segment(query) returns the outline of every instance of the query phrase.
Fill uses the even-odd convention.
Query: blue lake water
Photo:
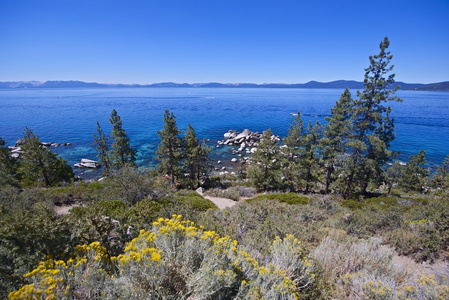
[[[155,166],[154,152],[158,144],[157,131],[163,128],[163,114],[166,108],[174,113],[179,129],[185,130],[189,122],[196,131],[198,137],[210,139],[209,145],[214,146],[229,129],[242,130],[246,128],[261,132],[270,127],[275,135],[285,136],[293,118],[290,113],[300,111],[306,125],[308,121],[325,123],[324,117],[330,114],[330,110],[338,99],[343,90],[333,89],[309,89],[177,88],[91,88],[87,89],[0,89],[0,136],[11,145],[22,136],[25,125],[33,130],[43,141],[63,143],[70,142],[73,146],[52,148],[71,164],[77,162],[82,158],[97,159],[92,137],[96,132],[96,121],[99,121],[104,131],[108,134],[111,128],[109,117],[112,109],[116,109],[122,120],[133,147],[138,150],[138,165],[149,167]],[[424,148],[430,168],[441,164],[449,151],[449,92],[432,92],[400,91],[396,93],[405,101],[401,103],[390,103],[395,121],[396,138],[392,145],[392,149],[401,152],[399,159],[407,161],[411,154],[415,154]],[[229,147],[214,148],[213,159],[230,159]],[[352,91],[354,98],[357,91]]]

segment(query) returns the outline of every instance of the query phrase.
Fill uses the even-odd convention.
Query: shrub
[[[206,194],[213,197],[221,197],[231,199],[237,201],[244,197],[248,198],[253,196],[255,192],[253,188],[249,187],[241,186],[233,186],[225,189],[215,188],[206,191]]]
[[[385,234],[388,243],[395,247],[399,254],[413,257],[418,262],[422,262],[427,261],[432,262],[439,257],[440,246],[441,238],[433,223],[427,220],[411,221],[405,220],[406,228],[400,228]]]
[[[269,299],[294,299],[298,297],[301,290],[313,281],[312,266],[303,253],[298,241],[290,235],[284,239],[277,238],[271,245],[270,263],[261,264],[244,251],[228,236],[220,237],[214,232],[195,227],[192,222],[180,220],[180,216],[174,215],[172,219],[160,219],[154,223],[151,231],[141,231],[138,237],[131,241],[120,256],[109,258],[105,249],[95,242],[88,245],[78,246],[74,257],[66,261],[58,261],[48,260],[39,264],[38,268],[25,276],[32,282],[9,294],[10,299],[37,298],[64,298],[69,299],[78,298],[121,298],[125,299],[160,298],[172,298],[229,299],[233,298],[244,299],[264,298]]]
[[[185,205],[190,206],[193,210],[198,211],[205,211],[209,209],[217,209],[217,206],[211,201],[203,197],[194,191],[179,191],[175,196],[175,201],[182,205]]]
[[[308,197],[298,195],[298,194],[290,192],[290,193],[269,194],[265,195],[261,195],[251,199],[245,200],[250,203],[255,201],[259,201],[265,199],[273,200],[277,200],[277,201],[289,204],[297,204],[304,205],[308,203],[309,199]]]
[[[327,229],[328,235],[314,251],[312,256],[316,262],[321,268],[323,276],[330,282],[336,285],[336,294],[337,298],[364,299],[389,299],[388,296],[396,292],[396,288],[391,288],[405,280],[406,274],[396,268],[392,261],[394,251],[381,245],[380,239],[376,238],[372,238],[368,240],[363,240],[348,236],[343,230]],[[366,287],[371,291],[376,290],[376,297],[372,297],[366,293]],[[384,282],[389,282],[388,288],[383,286]],[[382,284],[376,283],[382,278]]]

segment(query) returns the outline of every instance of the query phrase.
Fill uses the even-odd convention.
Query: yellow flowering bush
[[[206,231],[202,226],[196,227],[193,222],[183,221],[179,215],[174,215],[171,219],[160,219],[153,223],[152,231],[141,230],[139,235],[128,244],[121,255],[109,258],[105,249],[96,243],[76,247],[76,256],[66,261],[58,261],[48,260],[39,264],[38,268],[26,275],[31,283],[9,294],[9,299],[119,299],[175,299],[192,297],[196,299],[261,299],[299,299],[301,289],[313,281],[313,265],[306,257],[299,241],[291,235],[283,239],[277,237],[273,243],[265,264],[261,264],[253,258],[228,236],[222,237],[212,231]]]

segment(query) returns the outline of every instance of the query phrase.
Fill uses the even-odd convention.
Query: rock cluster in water
[[[237,145],[240,147],[236,150],[233,150],[233,154],[236,154],[246,152],[247,154],[254,153],[257,149],[258,144],[262,136],[262,134],[258,132],[252,132],[248,129],[244,129],[241,133],[235,130],[230,130],[224,134],[224,140],[218,142],[219,145],[226,145],[230,146]]]
[[[8,146],[9,149],[12,157],[15,158],[21,158],[24,152],[22,148],[22,146],[24,143],[25,142],[24,139],[21,139],[17,140],[14,146]],[[63,143],[47,142],[43,142],[41,143],[43,147],[52,147],[69,146],[72,144],[70,143]]]
[[[79,163],[75,163],[74,166],[78,168],[98,168],[102,165],[98,162],[93,160],[85,159],[83,157]]]

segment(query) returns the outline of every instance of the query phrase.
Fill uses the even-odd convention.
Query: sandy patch
[[[234,206],[236,203],[236,201],[226,198],[214,197],[203,195],[203,197],[210,200],[215,204],[217,205],[219,209],[223,209],[225,208]]]
[[[55,206],[54,209],[55,213],[59,215],[64,215],[68,214],[69,210],[73,208],[74,207],[79,206],[79,204],[70,204],[72,205]]]

